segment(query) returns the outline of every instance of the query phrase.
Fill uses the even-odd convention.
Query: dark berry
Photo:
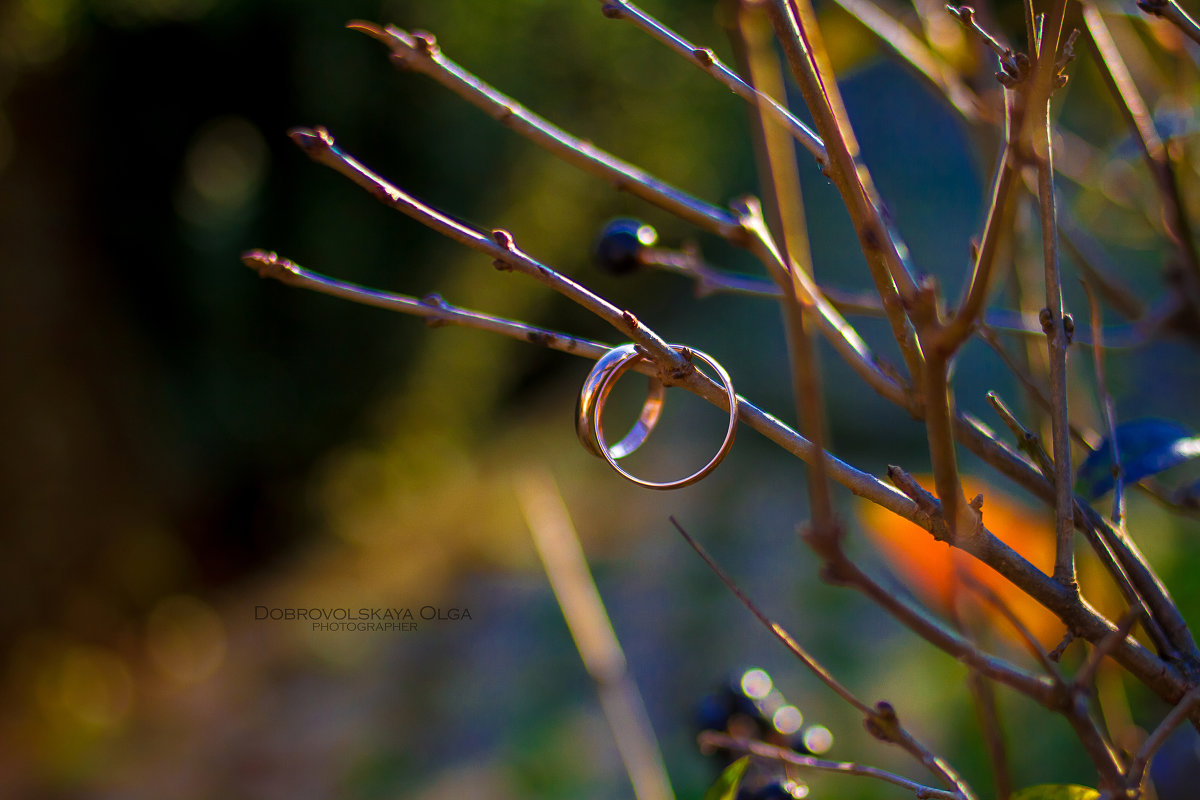
[[[641,266],[640,254],[657,241],[657,234],[654,228],[638,220],[630,218],[619,218],[611,221],[606,225],[594,246],[594,256],[597,266],[606,272],[616,275],[624,275],[632,272]]]

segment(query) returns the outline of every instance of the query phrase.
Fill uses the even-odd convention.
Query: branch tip
[[[615,2],[605,2],[601,8],[601,12],[606,18],[613,19],[621,19],[624,15],[624,10],[623,3]]]
[[[241,259],[244,265],[256,271],[260,278],[270,278],[282,280],[289,275],[296,275],[298,270],[297,265],[288,259],[280,256],[276,252],[257,249],[252,249],[242,254]]]
[[[324,126],[317,126],[313,128],[296,127],[288,130],[287,134],[291,140],[307,153],[313,153],[318,151],[331,149],[335,144],[334,138]]]
[[[380,26],[372,22],[361,20],[351,20],[345,24],[346,29],[363,33],[385,44],[389,42],[388,32]]]

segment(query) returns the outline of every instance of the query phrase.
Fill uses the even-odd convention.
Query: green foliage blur
[[[667,246],[695,240],[715,264],[754,272],[748,257],[554,159],[424,78],[395,70],[378,44],[343,27],[354,17],[433,31],[446,55],[567,129],[714,203],[757,190],[745,107],[720,86],[628,25],[605,20],[591,0],[258,0],[14,0],[0,9],[0,372],[0,529],[8,546],[0,565],[0,795],[19,797],[90,798],[612,798],[629,796],[619,758],[532,548],[513,493],[513,475],[543,465],[557,477],[653,720],[680,798],[699,798],[716,773],[694,747],[694,703],[741,664],[766,666],[809,719],[834,731],[834,756],[909,770],[898,754],[872,745],[857,719],[794,665],[676,539],[665,519],[673,512],[765,606],[865,697],[891,697],[921,733],[982,784],[987,772],[959,665],[925,649],[859,598],[822,585],[793,528],[806,517],[802,468],[748,431],[720,470],[701,485],[665,496],[632,489],[574,442],[570,417],[587,362],[482,333],[439,327],[257,279],[237,258],[248,247],[271,248],[318,272],[609,341],[606,326],[569,303],[400,217],[294,148],[284,134],[291,125],[326,125],[345,149],[427,202],[479,226],[511,229],[522,248],[634,312],[667,337],[711,353],[730,369],[741,393],[788,420],[792,406],[778,312],[756,299],[693,296],[693,287],[670,275],[608,276],[590,264],[590,243],[608,218],[634,215],[654,225]],[[947,109],[838,11],[822,10],[864,153],[916,260],[955,298],[985,204],[991,162]],[[870,471],[927,463],[922,427],[876,398],[824,352],[837,454]],[[800,154],[818,277],[847,290],[869,286],[848,220],[829,182]],[[1036,761],[1015,765],[1022,782],[1088,780],[1085,758],[1025,703],[1007,698],[1003,709]],[[1119,402],[1197,427],[1193,405],[1174,391],[1139,393],[1149,379],[1195,386],[1193,365],[1178,377],[1164,366],[1187,345],[1169,344],[1149,358],[1112,365]],[[257,608],[411,608],[418,629],[384,634],[314,631],[307,623],[259,618]],[[1089,192],[1086,182],[1067,191],[1093,221],[1124,214],[1112,240],[1141,289],[1156,287],[1153,225]],[[1138,501],[1131,512],[1162,536],[1146,545],[1188,611],[1200,602],[1189,564],[1195,528]],[[682,399],[648,465],[666,472],[702,457],[720,414]],[[730,58],[712,1],[657,0],[647,8],[686,36]],[[1088,116],[1097,88],[1086,69],[1062,116],[1118,155],[1121,135],[1112,108]],[[998,361],[978,348],[958,369],[962,381],[1014,392]],[[812,797],[874,798],[878,787],[820,779]],[[863,335],[889,356],[885,325],[867,319]],[[471,620],[425,620],[422,609],[469,609]],[[959,399],[983,415],[983,392]]]

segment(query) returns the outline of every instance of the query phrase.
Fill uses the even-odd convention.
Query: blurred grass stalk
[[[673,800],[674,796],[644,703],[627,666],[626,660],[592,576],[571,518],[552,475],[545,469],[531,470],[520,473],[515,482],[519,502],[541,561],[586,670],[595,682],[601,704],[638,800]]]

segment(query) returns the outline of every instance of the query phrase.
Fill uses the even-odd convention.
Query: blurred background
[[[395,71],[378,43],[343,27],[355,17],[433,31],[447,55],[567,129],[716,204],[757,189],[745,108],[718,84],[588,0],[346,0],[12,0],[0,7],[0,483],[0,794],[34,798],[614,798],[631,796],[616,749],[533,548],[513,479],[546,469],[562,491],[646,703],[679,797],[698,798],[715,773],[695,747],[695,709],[732,671],[759,664],[807,718],[833,732],[832,756],[917,773],[913,764],[869,739],[856,716],[799,668],[706,571],[666,521],[671,513],[780,621],[864,699],[892,699],[907,722],[983,788],[989,773],[961,669],[847,591],[825,586],[795,530],[806,518],[803,466],[746,429],[721,469],[698,486],[662,495],[630,486],[577,445],[571,417],[588,362],[476,331],[426,327],[417,320],[260,280],[238,258],[249,247],[274,249],[311,269],[386,290],[425,296],[611,342],[606,326],[547,290],[421,228],[297,151],[284,134],[290,126],[325,124],[344,148],[425,201],[479,226],[510,228],[524,249],[635,313],[665,337],[709,352],[729,369],[740,392],[787,421],[794,416],[778,312],[768,302],[719,296],[698,300],[687,281],[667,274],[605,275],[589,259],[592,242],[608,218],[633,215],[655,225],[664,246],[694,241],[716,265],[755,273],[748,257],[559,162],[421,76]],[[867,161],[918,264],[956,297],[984,208],[993,157],[955,116],[841,11],[824,7],[823,20]],[[1092,144],[1095,172],[1062,189],[1139,293],[1159,294],[1164,255],[1158,218],[1137,200],[1150,181],[1085,58],[1064,102],[1063,122]],[[824,351],[834,452],[864,470],[928,469],[923,427],[875,396]],[[1195,344],[1170,340],[1109,358],[1118,412],[1197,425]],[[1001,693],[1019,784],[1090,779],[1068,727]],[[869,282],[837,194],[803,152],[799,156],[819,278],[846,290]],[[1187,614],[1200,602],[1194,570],[1196,526],[1134,496],[1130,520]],[[638,466],[665,476],[693,468],[720,439],[721,412],[671,394],[667,419]],[[440,616],[401,632],[325,632],[300,621],[261,619],[260,608],[435,608]],[[983,392],[995,388],[1022,408],[1014,383],[992,351],[972,343],[957,364],[960,405],[990,421]],[[647,10],[732,61],[713,2],[656,1]],[[868,543],[862,509],[838,493],[852,548],[881,573],[888,567]],[[1098,426],[1088,353],[1079,351],[1072,400],[1082,423]],[[1010,485],[980,483],[980,491],[1011,494],[1014,531],[1043,523],[1044,511]],[[812,797],[884,797],[877,785],[814,779]],[[1130,686],[1130,724],[1152,725],[1163,710]],[[886,357],[895,358],[880,320],[862,319],[861,331]],[[1146,54],[1147,82],[1176,62]],[[1078,320],[1087,316],[1073,275],[1068,290]],[[996,9],[1015,36],[1020,18]]]

